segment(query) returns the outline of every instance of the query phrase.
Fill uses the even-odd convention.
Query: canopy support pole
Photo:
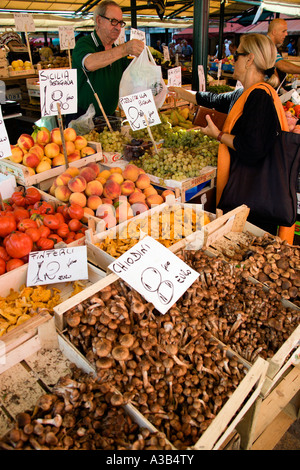
[[[203,65],[205,78],[207,74],[208,41],[208,35],[209,13],[209,0],[194,0],[194,10],[193,33],[193,54],[192,77],[192,88],[195,92],[199,90],[198,65]]]

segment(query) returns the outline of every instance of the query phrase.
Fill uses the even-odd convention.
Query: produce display
[[[53,56],[47,60],[43,60],[37,63],[40,67],[40,68],[44,69],[69,68],[70,66],[69,60],[67,56]]]
[[[142,170],[133,164],[129,164],[123,169],[116,167],[104,170],[94,161],[79,169],[75,168],[70,168],[55,179],[49,191],[51,195],[55,196],[59,201],[66,203],[75,203],[83,208],[84,212],[103,219],[107,228],[114,226],[118,223],[129,219],[138,214],[147,210],[154,205],[161,204],[164,200],[163,196],[159,195],[155,188],[151,184],[149,176]]]
[[[172,448],[165,435],[161,433],[149,431],[146,427],[139,426],[126,412],[122,406],[124,402],[123,397],[109,388],[97,378],[85,373],[73,365],[71,374],[61,377],[50,392],[40,396],[35,408],[18,413],[14,427],[4,436],[0,440],[0,449],[5,450],[141,450],[168,450]]]
[[[288,123],[289,128],[289,132],[300,133],[300,106],[299,104],[297,105],[291,101],[288,101],[283,105]]]
[[[172,126],[173,127],[178,127],[189,129],[193,128],[193,124],[192,123],[194,115],[187,107],[174,107],[162,112],[163,116],[167,116],[168,120]]]
[[[31,175],[49,170],[54,167],[66,164],[65,160],[61,137],[60,128],[55,128],[50,131],[45,127],[36,127],[32,134],[21,134],[15,145],[11,145],[11,149],[12,155],[8,158],[13,162],[18,163],[26,166]],[[88,146],[87,140],[82,136],[77,135],[75,130],[71,128],[66,128],[63,132],[65,141],[67,158],[68,162],[72,162],[97,152],[92,147]]]
[[[96,142],[101,142],[102,150],[108,152],[116,152],[123,153],[124,146],[128,141],[127,137],[118,130],[110,132],[106,126],[103,131],[99,133],[96,129],[91,130],[89,133],[84,135],[85,139],[89,142],[89,141]]]
[[[153,145],[151,141],[146,141],[142,139],[132,139],[128,144],[124,146],[123,158],[128,161],[130,161],[140,157],[140,156],[144,155],[145,151],[148,150],[153,147]]]
[[[146,217],[139,218],[138,220],[129,221],[126,227],[118,230],[115,236],[109,236],[100,242],[95,242],[95,245],[110,255],[116,258],[128,250],[138,242],[140,237],[140,231],[146,233],[154,238],[166,247],[169,247],[181,239],[202,228],[205,225],[210,222],[209,216],[202,210],[198,212],[187,206],[174,205],[165,207],[160,211],[151,214]],[[167,189],[164,194],[171,193]]]
[[[0,220],[0,275],[25,264],[28,260],[28,256],[31,251],[36,251],[53,249],[54,245],[62,240],[68,244],[77,239],[85,236],[85,228],[80,220],[82,219],[84,214],[82,208],[76,204],[70,204],[66,206],[58,206],[56,209],[55,204],[41,199],[41,194],[37,188],[31,187],[27,188],[21,188],[13,193],[11,197],[4,204],[4,210],[1,211]]]
[[[220,93],[224,93],[232,91],[233,88],[231,86],[227,85],[212,85],[208,84],[206,91],[215,93],[220,94]]]
[[[10,64],[14,72],[15,71],[29,70],[33,68],[31,62],[29,61],[24,61],[21,59],[16,59],[18,60],[13,60]]]

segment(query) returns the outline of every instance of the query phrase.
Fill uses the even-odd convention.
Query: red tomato
[[[69,234],[69,228],[67,223],[64,223],[60,225],[56,232],[61,238],[66,238]]]
[[[7,253],[6,249],[5,248],[1,246],[0,249],[0,258],[4,260],[4,261],[8,261],[10,258],[10,257]]]
[[[0,236],[4,238],[6,236],[15,230],[16,230],[17,226],[16,221],[13,215],[8,215],[12,213],[7,213],[7,215],[1,216],[0,219]]]
[[[29,235],[20,231],[16,231],[12,233],[7,237],[5,248],[6,247],[7,254],[13,258],[21,258],[25,256],[31,252],[33,246],[33,242]]]
[[[71,219],[76,219],[80,220],[83,218],[84,214],[84,209],[80,205],[72,202],[68,208],[68,213]]]
[[[43,225],[39,227],[40,235],[41,237],[46,238],[51,234],[51,232],[50,228]]]
[[[38,210],[40,214],[54,214],[55,210],[54,211],[54,206],[46,201],[42,200],[44,201],[39,201],[34,204],[34,209],[36,209]]]
[[[17,206],[16,206],[13,211],[14,219],[15,217],[16,223],[17,223],[23,219],[25,218],[29,218],[30,216],[29,211],[23,207]]]
[[[6,268],[7,272],[8,272],[17,268],[25,264],[23,260],[16,258],[11,258],[6,264]]]
[[[25,230],[25,233],[29,235],[32,238],[33,242],[36,242],[41,236],[40,230],[36,227],[37,228],[29,228]]]
[[[82,223],[77,219],[71,219],[68,223],[69,228],[72,233],[72,231],[76,232],[81,229],[82,225]]]
[[[36,222],[37,227],[39,227],[43,225],[43,223],[44,215],[37,213],[31,213],[30,218],[34,221]]]
[[[4,274],[6,271],[6,263],[4,259],[0,258],[0,275]]]
[[[11,196],[10,201],[18,206],[23,207],[26,205],[26,200],[24,196],[24,191],[22,190],[17,190],[19,191],[15,191]]]
[[[60,222],[56,216],[51,214],[46,214],[45,216],[44,214],[43,222],[46,227],[48,227],[52,230],[56,230],[59,228],[60,224]]]
[[[55,214],[55,217],[59,220],[59,224],[65,223],[65,219],[62,213],[58,212]]]
[[[30,218],[25,218],[20,221],[17,226],[18,230],[24,232],[28,229],[31,228],[37,228],[37,224],[36,221]]]
[[[54,233],[52,234],[50,234],[48,238],[54,241],[54,244],[56,244],[62,241],[62,239],[58,234]]]
[[[25,194],[25,200],[27,205],[31,205],[41,200],[41,195],[37,188],[31,187],[30,187],[26,189]]]
[[[84,238],[85,236],[85,234],[80,232],[77,232],[75,235],[74,239],[77,240],[81,238]]]
[[[53,240],[49,238],[41,237],[36,243],[38,249],[43,250],[48,250],[53,249],[54,245],[54,241]]]

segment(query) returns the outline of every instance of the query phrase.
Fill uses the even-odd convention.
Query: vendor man
[[[96,111],[96,116],[102,115],[101,111],[93,92],[82,69],[84,68],[95,91],[98,96],[106,114],[110,116],[114,114],[118,104],[119,94],[119,86],[122,75],[129,63],[128,55],[139,56],[144,49],[144,45],[143,41],[133,39],[125,43],[118,46],[114,44],[121,32],[121,28],[126,27],[122,17],[122,11],[118,4],[110,0],[103,0],[96,8],[94,12],[94,17],[95,29],[90,35],[81,37],[77,42],[73,51],[72,58],[72,67],[77,69],[78,97],[78,112],[76,116],[70,114],[68,122],[72,119],[75,119],[86,112],[90,104],[93,103]]]
[[[268,36],[272,41],[277,48],[283,44],[284,40],[288,33],[287,30],[287,23],[284,19],[280,18],[276,18],[270,22],[268,29]],[[300,65],[297,65],[288,60],[284,59],[278,51],[275,66],[278,71],[288,74],[300,74]]]

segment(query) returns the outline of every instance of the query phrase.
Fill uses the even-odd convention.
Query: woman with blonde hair
[[[279,84],[274,68],[277,52],[273,43],[267,36],[251,33],[241,37],[240,43],[234,55],[234,67],[233,78],[239,80],[243,86],[243,91],[231,108],[222,129],[218,129],[210,117],[206,115],[207,127],[201,129],[203,133],[217,139],[220,143],[218,157],[217,192],[217,206],[227,212],[242,204],[246,204],[250,208],[249,221],[267,231],[276,235],[278,227],[275,218],[268,220],[255,211],[259,204],[256,199],[255,190],[258,180],[258,175],[264,159],[271,157],[276,136],[279,129],[289,131],[283,107],[274,88]],[[284,227],[281,233],[287,231],[288,235],[281,236],[292,243],[291,233],[293,229],[288,229]],[[268,181],[264,181],[265,189],[268,195]],[[269,204],[266,196],[265,205]]]

